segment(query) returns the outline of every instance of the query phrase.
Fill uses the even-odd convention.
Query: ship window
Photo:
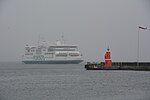
[[[51,55],[55,53],[46,53],[44,54],[48,55],[52,54]]]
[[[66,57],[68,55],[65,53],[60,53],[55,56],[59,57]]]
[[[35,52],[35,50],[31,50],[31,52]]]
[[[52,48],[77,48],[77,46],[49,46]]]
[[[70,56],[79,56],[79,54],[77,53],[69,53]]]
[[[27,53],[24,55],[33,55],[33,53]]]
[[[67,48],[64,49],[60,48],[62,49],[57,48],[56,50],[56,48],[52,50],[57,51],[76,51],[76,49],[65,49]]]
[[[55,55],[58,57],[67,57],[67,55]]]
[[[48,52],[54,51],[52,48],[48,48]]]

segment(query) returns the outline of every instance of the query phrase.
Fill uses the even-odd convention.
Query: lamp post
[[[139,35],[140,29],[145,30],[148,28],[146,27],[144,27],[138,26],[138,39],[137,43],[138,41],[137,50],[137,67],[139,67],[139,37],[140,33]]]
[[[138,28],[138,37],[137,37],[138,39],[137,43],[138,41],[137,48],[137,66],[139,66],[139,34],[140,28]]]

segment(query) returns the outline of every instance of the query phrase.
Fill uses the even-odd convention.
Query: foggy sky
[[[85,61],[104,61],[104,54],[108,46],[110,47],[111,55],[113,61],[137,61],[137,41],[138,27],[139,25],[149,28],[146,30],[140,30],[140,54],[140,61],[150,61],[150,7],[150,0],[0,0],[0,61],[21,61],[21,58],[24,53],[24,47],[26,44],[33,45],[37,45],[38,35],[40,34],[42,40],[49,42],[47,43],[52,42],[56,40],[60,39],[63,31],[66,43],[71,44],[75,44],[79,45],[79,49],[83,55]]]

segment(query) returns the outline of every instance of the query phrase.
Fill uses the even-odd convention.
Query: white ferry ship
[[[25,54],[23,55],[22,62],[24,62],[26,64],[77,64],[83,62],[82,58],[82,54],[79,52],[78,47],[77,45],[67,45],[60,41],[56,41],[56,43],[51,45],[46,45],[44,44],[36,46],[32,46],[26,45],[25,48]]]

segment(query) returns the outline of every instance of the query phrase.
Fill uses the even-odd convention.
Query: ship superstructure
[[[44,45],[44,44],[36,46],[32,46],[26,45],[25,48],[25,54],[23,55],[23,59],[22,61],[27,64],[77,64],[82,62],[83,61],[82,58],[82,54],[79,52],[78,47],[77,45],[67,45],[63,43],[60,41],[56,41],[56,43],[54,44],[48,45]]]

